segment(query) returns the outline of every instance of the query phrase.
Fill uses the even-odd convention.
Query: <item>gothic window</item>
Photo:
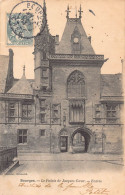
[[[15,103],[14,102],[10,102],[8,106],[9,106],[8,115],[8,121],[10,122],[14,122],[15,120]]]
[[[75,101],[70,101],[70,105],[69,110],[70,108],[69,113],[69,119],[70,121],[68,122],[73,123],[83,123],[84,121],[84,105],[83,101],[73,100]]]
[[[22,119],[24,119],[31,118],[32,114],[32,104],[31,104],[27,102],[26,102],[22,104]]]
[[[46,121],[46,99],[41,99],[40,102],[40,119],[41,123],[45,123]]]
[[[106,119],[107,123],[115,123],[117,119],[117,105],[115,104],[106,104]]]
[[[27,130],[25,129],[19,129],[18,132],[18,143],[23,143],[21,144],[27,143]]]
[[[41,123],[45,123],[46,121],[46,113],[42,113],[40,114],[41,122]]]
[[[52,123],[54,124],[58,124],[60,121],[60,111],[61,107],[60,109],[61,105],[59,104],[53,104],[52,107]]]
[[[71,97],[78,98],[85,97],[85,83],[83,74],[79,71],[75,71],[73,72],[72,72],[68,78],[67,82],[67,86],[68,98],[73,98]]]
[[[95,122],[97,123],[101,123],[101,104],[96,104],[95,107]]]

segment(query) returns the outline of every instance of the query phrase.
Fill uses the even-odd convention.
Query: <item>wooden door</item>
[[[60,139],[60,151],[63,152],[67,152],[68,146],[68,136],[61,136]]]

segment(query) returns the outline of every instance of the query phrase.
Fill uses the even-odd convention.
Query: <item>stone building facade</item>
[[[9,56],[0,56],[0,71],[1,75],[0,82],[0,140],[2,146],[17,146],[18,151],[28,151],[51,152],[55,153],[62,152],[114,153],[122,153],[122,144],[123,124],[122,120],[123,106],[122,74],[101,74],[101,68],[108,59],[104,59],[104,55],[96,55],[91,44],[91,37],[87,37],[81,21],[81,17],[82,11],[80,6],[79,13],[79,17],[71,18],[69,16],[69,6],[67,9],[67,19],[65,28],[60,43],[59,40],[59,35],[52,36],[49,31],[47,19],[47,13],[42,20],[47,23],[43,31],[35,37],[34,54],[34,68],[35,80],[25,78],[25,69],[24,67],[22,79],[15,79],[13,76],[13,51],[9,49]],[[46,5],[44,1],[43,7],[46,14],[46,6]]]

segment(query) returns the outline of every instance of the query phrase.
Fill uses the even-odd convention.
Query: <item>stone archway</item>
[[[71,137],[71,141],[73,152],[80,153],[92,152],[91,151],[91,149],[93,144],[94,136],[91,130],[90,130],[86,128],[80,128],[76,130],[75,130],[72,135]]]

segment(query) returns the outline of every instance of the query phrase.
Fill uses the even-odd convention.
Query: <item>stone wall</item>
[[[86,102],[85,106],[86,110],[86,123],[92,123],[93,117],[92,106],[93,102],[98,102],[100,97],[100,68],[96,67],[84,67],[79,66],[75,67],[69,66],[68,67],[62,66],[57,66],[53,67],[52,87],[54,95],[53,96],[53,101],[59,102],[63,102],[62,101],[66,103],[67,97],[67,79],[68,77],[73,71],[78,70],[82,72],[85,78],[85,82],[86,92],[85,96],[86,98],[85,102]],[[68,102],[67,103],[68,105]]]
[[[0,148],[0,173],[5,170],[5,169],[9,167],[9,164],[10,166],[13,162],[14,157],[17,157],[17,148],[15,147],[16,148],[1,147]]]
[[[9,146],[13,147],[17,146],[19,152],[20,151],[30,151],[49,152],[60,152],[60,131],[65,128],[64,127],[59,125],[54,125],[50,127],[49,125],[36,125],[38,126],[32,125],[1,125],[0,132],[0,141],[2,146]],[[68,144],[68,151],[71,144],[71,137],[74,131],[75,131],[80,128],[84,130],[84,128],[90,129],[89,130],[93,133],[92,137],[93,141],[91,147],[90,153],[122,153],[122,130],[123,132],[122,126],[114,125],[115,126],[107,125],[104,126],[100,125],[89,125],[85,127],[78,126],[74,125],[76,126],[70,126],[66,127],[66,129],[68,133],[68,139],[69,137]],[[28,130],[27,139],[27,143],[23,144],[19,144],[18,141],[18,130],[21,129],[26,129]],[[45,129],[45,136],[41,136],[40,134],[40,130],[42,130]]]
[[[16,118],[15,124],[10,124],[6,123],[5,118],[5,101],[1,102],[0,107],[1,110],[0,115],[0,142],[2,146],[17,146],[19,151],[25,151],[54,152],[60,152],[60,131],[65,128],[67,132],[68,138],[68,152],[71,145],[71,139],[72,135],[76,130],[80,128],[83,130],[88,129],[88,135],[90,132],[91,141],[88,153],[122,153],[122,125],[118,124],[114,125],[112,124],[110,125],[102,123],[98,125],[94,123],[93,114],[93,105],[99,103],[100,97],[100,67],[91,66],[79,66],[81,65],[73,66],[64,66],[57,64],[52,66],[52,95],[42,95],[40,90],[39,92],[32,102],[33,104],[32,120],[28,122],[29,121],[21,121],[21,102],[15,105],[16,115],[18,114],[17,110],[19,106],[19,112],[20,118],[18,122]],[[85,84],[86,88],[85,93],[85,122],[81,124],[69,124],[69,100],[67,96],[67,79],[70,74],[77,69],[82,72],[85,78]],[[61,115],[60,124],[51,124],[50,121],[51,120],[50,107],[51,104],[61,104]],[[46,99],[47,111],[46,113],[48,117],[45,124],[40,123],[40,99]],[[18,142],[18,129],[27,129],[27,143],[23,144]],[[40,131],[45,129],[45,135],[41,137]],[[66,121],[64,125],[63,118],[65,112]]]

